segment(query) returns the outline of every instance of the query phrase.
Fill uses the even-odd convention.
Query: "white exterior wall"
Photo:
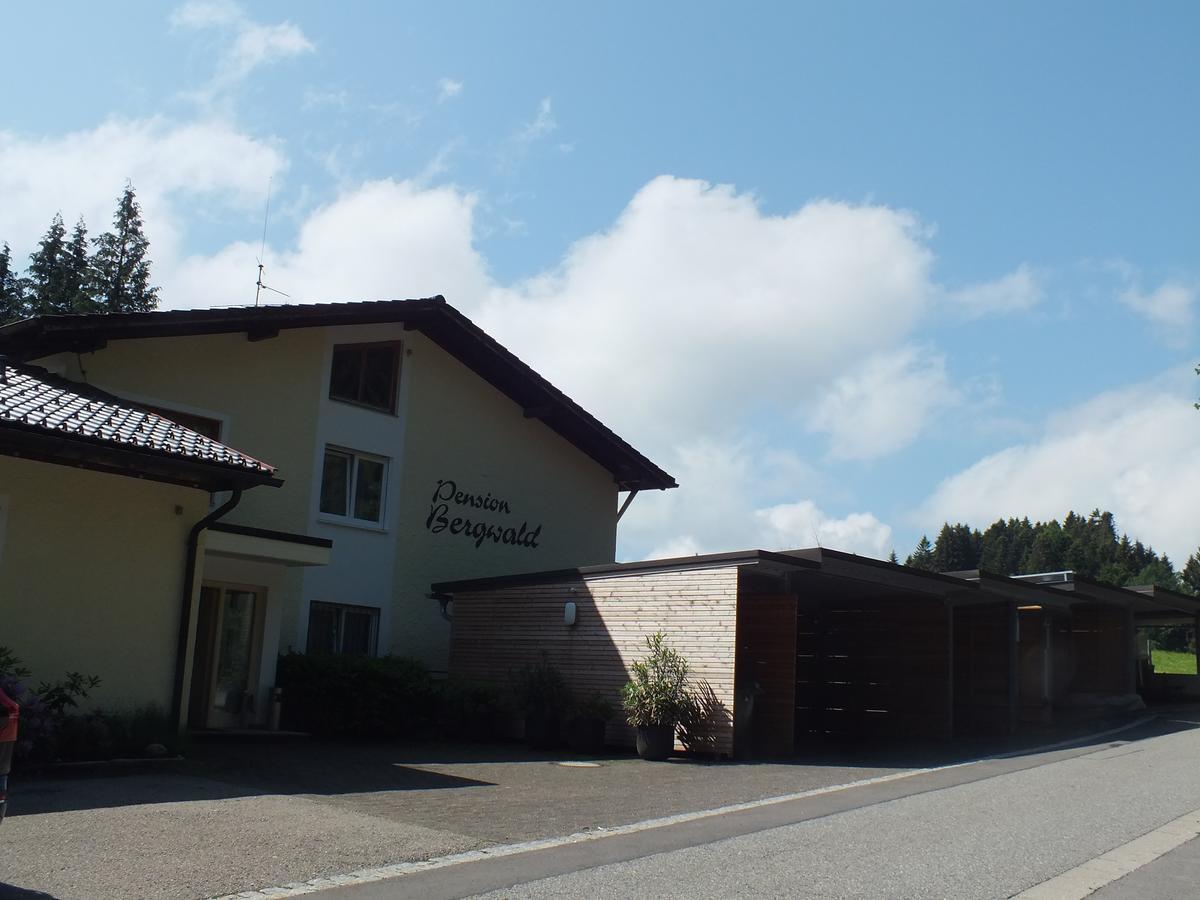
[[[286,642],[303,651],[307,642],[307,609],[315,601],[357,605],[380,608],[379,652],[388,651],[386,636],[392,626],[392,574],[396,565],[400,487],[403,477],[403,453],[408,391],[406,346],[402,346],[400,382],[395,415],[329,399],[328,386],[334,345],[395,341],[403,343],[408,336],[400,325],[374,325],[325,329],[321,373],[322,390],[317,407],[316,437],[312,452],[311,485],[308,533],[334,541],[334,561],[330,566],[310,569],[303,576],[302,613]],[[382,522],[379,526],[342,520],[320,513],[320,490],[325,448],[330,445],[388,459]]]
[[[37,362],[71,377],[140,401],[222,420],[222,440],[279,468],[284,487],[251,490],[226,520],[233,523],[332,539],[332,562],[326,567],[285,570],[274,593],[281,597],[279,651],[306,649],[309,604],[318,601],[380,607],[379,650],[422,658],[436,670],[446,669],[450,627],[427,594],[435,581],[607,563],[615,560],[617,491],[610,473],[539,420],[525,417],[523,409],[418,331],[407,331],[397,324],[282,330],[278,337],[253,343],[238,334],[110,341],[105,349],[81,355],[63,354]],[[318,511],[324,449],[329,444],[389,459],[384,523],[381,528],[331,521]],[[396,340],[403,344],[397,412],[393,415],[327,399],[333,345]],[[489,514],[485,520],[499,529],[541,526],[537,548],[492,542],[479,545],[445,529],[435,534],[428,527],[432,495],[440,479],[454,479],[463,491],[491,495],[507,503],[507,511]],[[451,502],[446,521],[478,512]]]

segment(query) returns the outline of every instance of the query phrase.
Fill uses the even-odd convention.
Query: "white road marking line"
[[[1200,810],[1195,810],[1108,852],[1016,895],[1012,900],[1081,900],[1103,887],[1154,861],[1179,846],[1200,835]]]
[[[427,860],[403,862],[363,869],[342,875],[319,877],[307,881],[225,895],[210,900],[275,900],[305,895],[340,886],[375,882],[466,863],[509,856],[643,831],[819,796],[906,779],[921,775],[971,766],[986,761],[1047,752],[1108,737],[1140,726],[1154,719],[1152,714],[1112,729],[1050,744],[944,765],[909,770],[810,790],[606,828],[602,827],[562,836],[461,852]]]

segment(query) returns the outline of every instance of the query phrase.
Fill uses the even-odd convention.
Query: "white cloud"
[[[314,46],[299,27],[290,22],[263,24],[250,19],[240,6],[227,0],[190,0],[172,13],[171,24],[178,28],[196,30],[216,29],[228,33],[228,41],[218,59],[215,73],[208,87],[194,94],[197,99],[208,101],[245,79],[256,69],[269,64],[314,51]]]
[[[557,122],[553,113],[551,98],[547,97],[540,101],[537,113],[533,119],[523,124],[503,142],[498,152],[497,165],[502,170],[511,169],[527,155],[533,144],[557,130]]]
[[[931,530],[944,521],[967,521],[981,528],[1000,517],[1060,518],[1070,510],[1085,513],[1096,507],[1114,512],[1120,529],[1166,552],[1180,563],[1200,545],[1200,521],[1196,515],[1195,498],[1200,495],[1200,413],[1192,407],[1195,377],[1189,368],[1156,382],[1100,395],[1086,404],[1052,415],[1039,439],[996,452],[942,482],[916,515],[914,523]]]
[[[840,518],[828,515],[809,496],[825,487],[819,473],[793,453],[765,445],[761,440],[745,437],[724,441],[701,439],[690,441],[660,460],[680,480],[681,488],[662,494],[643,495],[635,501],[621,522],[622,557],[658,558],[754,548],[780,550],[820,546],[884,558],[892,548],[892,529],[869,512],[854,512]],[[780,497],[804,498],[779,503]]]
[[[438,102],[445,102],[459,96],[463,90],[464,84],[462,81],[449,78],[441,78],[438,83]]]
[[[302,101],[302,108],[307,111],[326,108],[341,109],[347,109],[350,104],[349,94],[344,90],[323,89],[309,87],[304,90]]]
[[[365,183],[312,212],[301,227],[295,246],[282,251],[267,247],[265,283],[291,296],[291,302],[414,298],[443,293],[457,297],[481,297],[488,285],[484,264],[472,246],[473,197],[448,187],[422,189],[412,182],[384,180]],[[169,288],[164,290],[164,306],[178,308],[252,302],[259,244],[252,242],[231,243],[213,256],[195,256],[183,262],[170,277]]]
[[[239,5],[228,0],[192,0],[172,11],[171,24],[177,27],[196,29],[232,26],[241,23],[245,18],[244,13]]]
[[[943,408],[960,400],[947,375],[944,356],[919,347],[907,346],[895,351],[886,351],[868,359],[853,371],[838,378],[817,400],[809,420],[810,428],[830,434],[830,457],[837,459],[872,459],[890,454],[906,446],[918,437],[927,420]]]
[[[870,513],[854,513],[840,519],[830,518],[810,500],[782,504],[755,511],[755,516],[760,524],[761,549],[785,550],[817,546],[854,553],[885,560],[893,547],[891,527],[883,523]]]
[[[58,209],[69,223],[81,214],[94,234],[110,227],[113,210],[127,178],[132,180],[142,207],[158,280],[177,255],[186,219],[204,199],[247,209],[259,206],[268,179],[284,170],[285,157],[269,142],[253,138],[220,121],[203,121],[181,124],[156,118],[140,120],[109,120],[95,128],[52,138],[34,138],[0,131],[0,239],[7,240],[18,255],[31,250]]]
[[[929,278],[930,255],[915,217],[889,208],[816,201],[782,217],[764,215],[753,198],[730,187],[664,176],[652,180],[635,195],[611,229],[574,244],[559,268],[508,289],[495,290],[478,314],[482,325],[548,373],[570,394],[651,449],[673,447],[692,436],[730,432],[756,410],[766,410],[785,423],[819,398],[822,385],[855,367],[859,361],[903,342],[922,315],[933,291]]]
[[[1028,265],[1022,264],[1012,272],[996,280],[972,285],[949,293],[948,297],[952,307],[967,318],[976,318],[991,314],[998,314],[1027,311],[1042,301],[1044,292],[1040,279]]]
[[[1198,295],[1196,287],[1176,280],[1168,280],[1148,294],[1131,285],[1119,294],[1120,301],[1147,320],[1169,345],[1180,347],[1186,346],[1192,337],[1195,324],[1195,312]]]

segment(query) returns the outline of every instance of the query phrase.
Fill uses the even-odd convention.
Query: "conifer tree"
[[[1200,550],[1190,555],[1180,574],[1180,579],[1182,583],[1182,589],[1193,594],[1200,594]]]
[[[149,243],[142,230],[142,217],[132,184],[127,183],[114,215],[114,229],[94,239],[95,252],[93,263],[96,280],[96,300],[102,311],[111,313],[154,310],[158,305],[158,288],[150,285],[150,261],[147,257]]]
[[[0,323],[22,318],[27,315],[24,280],[20,278],[12,267],[10,246],[5,242],[0,247]]]
[[[918,545],[905,561],[906,566],[927,571],[935,571],[933,546],[926,535],[922,535]]]
[[[894,564],[899,564],[898,558],[894,548],[889,552],[888,562]]]
[[[39,243],[38,249],[31,254],[28,269],[28,301],[33,314],[48,314],[70,312],[62,304],[66,276],[65,255],[66,244],[64,239],[66,233],[61,214],[56,213],[47,231]]]
[[[71,239],[64,249],[62,288],[62,295],[58,301],[64,312],[79,313],[90,312],[94,310],[93,287],[93,276],[88,252],[87,229],[82,216],[77,222],[72,231]]]

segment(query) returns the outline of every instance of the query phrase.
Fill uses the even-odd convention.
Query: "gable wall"
[[[450,628],[428,595],[430,582],[614,562],[617,491],[610,473],[536,418],[525,418],[522,408],[420,333],[396,324],[284,330],[276,338],[252,343],[242,334],[112,341],[105,349],[79,357],[66,353],[38,363],[131,399],[221,419],[223,440],[277,467],[284,487],[249,490],[228,522],[321,536],[335,541],[330,566],[287,573],[292,602],[284,607],[281,650],[305,648],[309,603],[315,600],[380,607],[379,651],[415,656],[444,671]],[[377,528],[333,521],[319,513],[319,489],[324,448],[330,444],[379,455],[390,460],[384,526]],[[328,375],[334,344],[389,340],[402,342],[401,386],[396,416],[328,400]],[[505,510],[486,510],[447,501],[442,525],[432,499],[440,481],[453,481],[458,490],[504,501]],[[496,528],[483,544],[451,532],[455,518],[468,518]],[[541,525],[536,547],[503,542],[505,530],[529,532]]]

